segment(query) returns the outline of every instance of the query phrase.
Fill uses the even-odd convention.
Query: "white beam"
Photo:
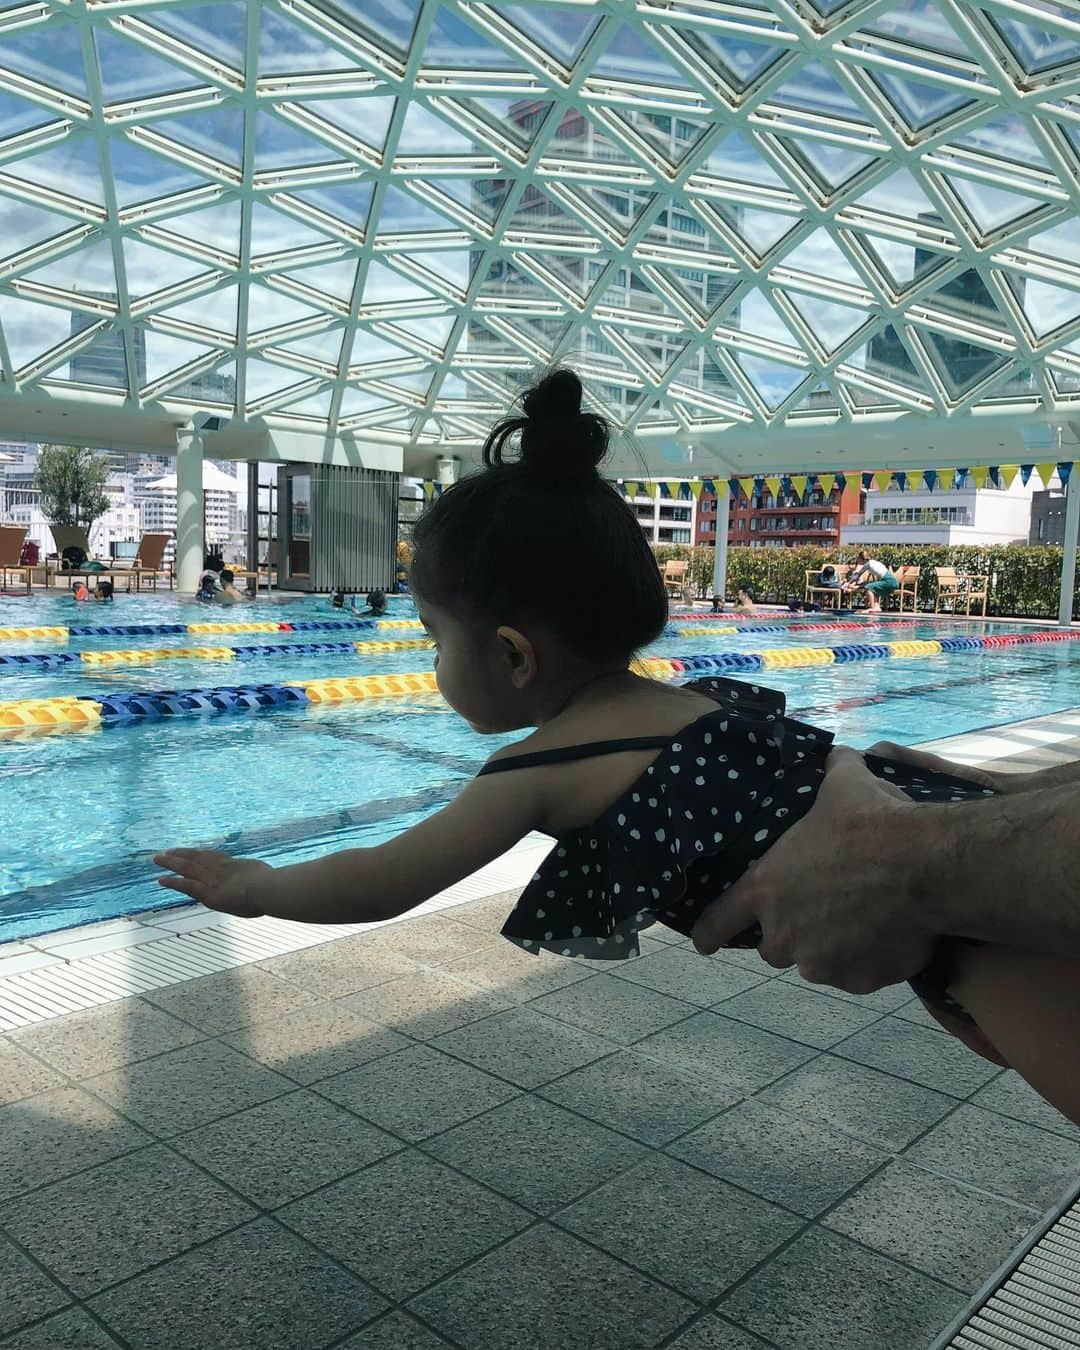
[[[1074,463],[1066,490],[1066,509],[1064,531],[1064,543],[1059,606],[1059,624],[1065,628],[1071,625],[1075,590],[1078,535],[1080,528],[1080,470]]]
[[[198,580],[203,567],[205,546],[203,475],[203,440],[201,430],[190,426],[177,429],[176,436],[177,447],[176,460],[177,494],[176,567],[178,589],[182,592],[193,593],[198,589]]]
[[[730,510],[730,487],[726,482],[721,490],[717,492],[716,533],[712,586],[712,596],[723,602],[725,594],[727,571],[729,516]]]

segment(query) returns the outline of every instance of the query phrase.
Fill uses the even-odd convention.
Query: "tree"
[[[108,463],[88,448],[66,445],[42,445],[39,452],[34,484],[40,492],[43,513],[51,525],[77,526],[88,530],[95,520],[109,510],[110,502],[103,488],[108,475]]]

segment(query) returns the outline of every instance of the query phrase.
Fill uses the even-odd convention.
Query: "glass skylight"
[[[1080,131],[1080,9],[1047,0],[760,0],[714,6],[701,0],[616,0],[602,8],[573,0],[85,0],[40,0],[0,7],[0,397],[50,397],[140,409],[178,423],[199,406],[284,428],[356,435],[394,445],[474,446],[511,391],[539,366],[563,359],[580,370],[593,397],[630,431],[663,438],[754,423],[772,426],[1041,406],[1049,414],[1080,402],[1075,353],[1080,336]]]

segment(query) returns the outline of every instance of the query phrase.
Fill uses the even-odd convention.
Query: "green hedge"
[[[889,566],[915,565],[922,568],[918,598],[921,606],[936,599],[935,567],[950,566],[974,576],[991,576],[988,613],[1010,617],[1056,618],[1063,549],[1053,546],[991,546],[875,545],[873,555]],[[735,547],[728,551],[727,598],[733,600],[739,587],[746,587],[759,602],[784,602],[794,595],[802,599],[806,568],[819,568],[825,561],[854,562],[858,547],[849,547],[829,552],[815,547],[765,547],[758,549]],[[670,558],[689,559],[691,584],[698,599],[711,596],[714,551],[712,547],[658,546],[655,553],[660,564]],[[1080,593],[1078,589],[1072,617],[1080,619]]]

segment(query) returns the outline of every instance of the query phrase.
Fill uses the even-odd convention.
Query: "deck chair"
[[[804,601],[808,603],[817,603],[823,608],[841,608],[843,601],[842,585],[850,573],[850,567],[834,564],[840,586],[829,587],[818,584],[820,573],[825,564],[823,562],[822,567],[805,569]]]
[[[900,614],[905,612],[905,600],[911,600],[911,613],[917,612],[918,600],[918,588],[922,569],[918,566],[905,565],[897,568],[895,574],[899,584],[895,594]]]
[[[140,589],[144,577],[150,579],[156,591],[158,577],[167,578],[171,590],[174,583],[173,569],[164,565],[164,556],[168,545],[172,537],[171,533],[153,532],[143,534],[136,554],[131,566],[135,579],[136,590]]]
[[[120,576],[126,576],[128,580],[127,590],[131,591],[131,583],[134,572],[127,566],[121,568],[105,566],[66,568],[62,566],[63,552],[70,547],[79,547],[90,561],[94,561],[89,544],[87,530],[83,527],[59,525],[50,526],[56,550],[56,561],[48,566],[46,572],[47,581],[51,584],[51,578],[61,576],[67,579],[72,586],[76,578],[92,578],[96,579]]]
[[[0,525],[0,586],[6,587],[9,574],[21,576],[28,594],[32,589],[33,567],[21,563],[22,548],[27,534],[26,527],[18,525]]]
[[[972,601],[981,601],[981,617],[986,617],[989,583],[989,577],[961,577],[955,568],[947,567],[938,567],[934,569],[938,585],[937,597],[935,603],[935,613],[940,613],[943,604],[950,604],[952,613],[956,614],[960,601],[964,604],[966,616],[970,617],[971,613]]]
[[[662,577],[665,588],[669,593],[680,599],[685,599],[688,586],[689,561],[685,560],[679,560],[671,559],[664,563]]]

